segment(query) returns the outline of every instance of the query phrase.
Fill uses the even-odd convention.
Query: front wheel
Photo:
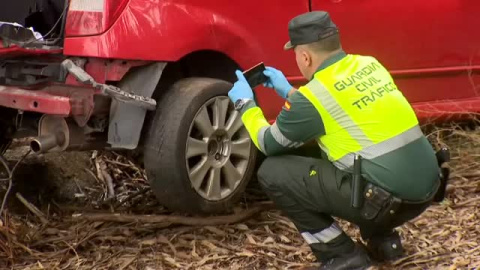
[[[180,80],[171,87],[158,104],[156,112],[150,124],[145,143],[145,165],[151,186],[159,201],[164,205],[173,210],[196,214],[219,213],[227,211],[243,192],[254,171],[256,156],[256,150],[241,120],[241,116],[234,108],[227,96],[228,91],[232,85],[225,81],[206,78],[190,78]]]

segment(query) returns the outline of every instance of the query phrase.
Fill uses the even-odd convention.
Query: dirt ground
[[[232,215],[224,218],[192,220],[170,212],[158,204],[149,189],[144,171],[131,160],[115,152],[89,153],[68,153],[29,157],[17,168],[14,183],[0,227],[0,269],[279,269],[298,269],[314,265],[314,257],[290,221],[275,209],[256,211],[269,208],[266,197],[253,180]],[[448,145],[452,152],[451,168],[453,172],[445,201],[429,208],[423,215],[399,228],[407,255],[401,259],[390,264],[378,265],[371,269],[480,269],[480,131],[466,131],[450,127],[430,129],[429,137],[436,147]],[[23,147],[18,146],[7,154],[13,165],[25,151]],[[35,215],[17,198],[18,193],[42,212]],[[358,231],[351,224],[340,222],[344,229],[358,241]],[[242,221],[226,225],[196,225],[213,221],[223,223],[229,219]],[[7,183],[3,180],[0,184],[1,199]]]

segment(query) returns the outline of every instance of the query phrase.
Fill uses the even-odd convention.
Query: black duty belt
[[[407,213],[421,212],[429,206],[433,201],[434,196],[437,192],[440,183],[437,184],[435,189],[427,199],[419,201],[412,201],[399,198],[381,187],[369,182],[366,183],[363,193],[363,203],[360,209],[362,215],[365,219],[377,222],[383,222],[388,220],[395,216],[404,215]]]
[[[352,183],[352,188],[351,203],[352,207],[357,208],[361,211],[362,215],[365,219],[377,222],[384,222],[392,219],[394,216],[409,215],[415,216],[415,212],[423,212],[433,201],[438,202],[444,199],[446,187],[450,171],[446,168],[441,168],[438,182],[432,193],[424,200],[418,201],[405,200],[398,197],[383,188],[365,180],[361,174],[361,156],[355,156],[354,163],[354,169]],[[448,149],[443,148],[436,153],[439,168],[445,162],[449,161],[450,157]]]

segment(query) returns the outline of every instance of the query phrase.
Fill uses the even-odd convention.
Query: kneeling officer
[[[370,257],[363,247],[353,242],[334,221],[332,216],[352,222],[358,226],[370,252],[377,260],[388,260],[397,258],[403,253],[399,235],[394,229],[422,213],[430,204],[440,184],[439,178],[440,171],[433,149],[419,127],[417,118],[410,105],[396,86],[388,71],[374,57],[348,54],[342,50],[338,30],[327,12],[316,11],[300,15],[288,22],[290,41],[285,45],[285,49],[294,51],[298,67],[309,83],[297,89],[293,88],[282,73],[268,66],[264,73],[269,79],[265,85],[274,88],[278,94],[287,100],[275,123],[270,126],[253,99],[253,92],[240,71],[236,72],[238,79],[228,95],[242,114],[242,120],[254,143],[267,157],[258,172],[258,179],[268,195],[283,212],[291,219],[322,265],[320,269],[364,269],[372,263]],[[292,154],[292,150],[312,140],[316,140],[324,157],[316,158]]]

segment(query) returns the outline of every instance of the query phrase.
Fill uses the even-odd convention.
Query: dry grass
[[[144,171],[122,156],[110,153],[92,157],[91,175],[96,179],[95,184],[89,187],[79,187],[77,202],[68,206],[51,203],[40,208],[49,220],[45,225],[34,215],[13,215],[7,213],[5,223],[0,228],[0,268],[11,269],[298,269],[312,264],[315,259],[291,222],[276,210],[265,211],[241,223],[213,226],[173,226],[168,222],[147,223],[143,222],[120,223],[116,222],[94,222],[85,220],[77,214],[87,212],[171,215],[168,211],[159,206],[148,188]],[[435,128],[428,137],[437,145],[447,145],[451,148],[453,174],[448,189],[448,196],[445,201],[429,208],[424,214],[400,228],[407,256],[389,265],[379,266],[375,269],[471,269],[480,268],[480,158],[480,132],[449,128]],[[239,211],[258,204],[264,197],[253,185],[238,206]],[[358,240],[358,231],[348,223],[342,223],[343,227]]]

